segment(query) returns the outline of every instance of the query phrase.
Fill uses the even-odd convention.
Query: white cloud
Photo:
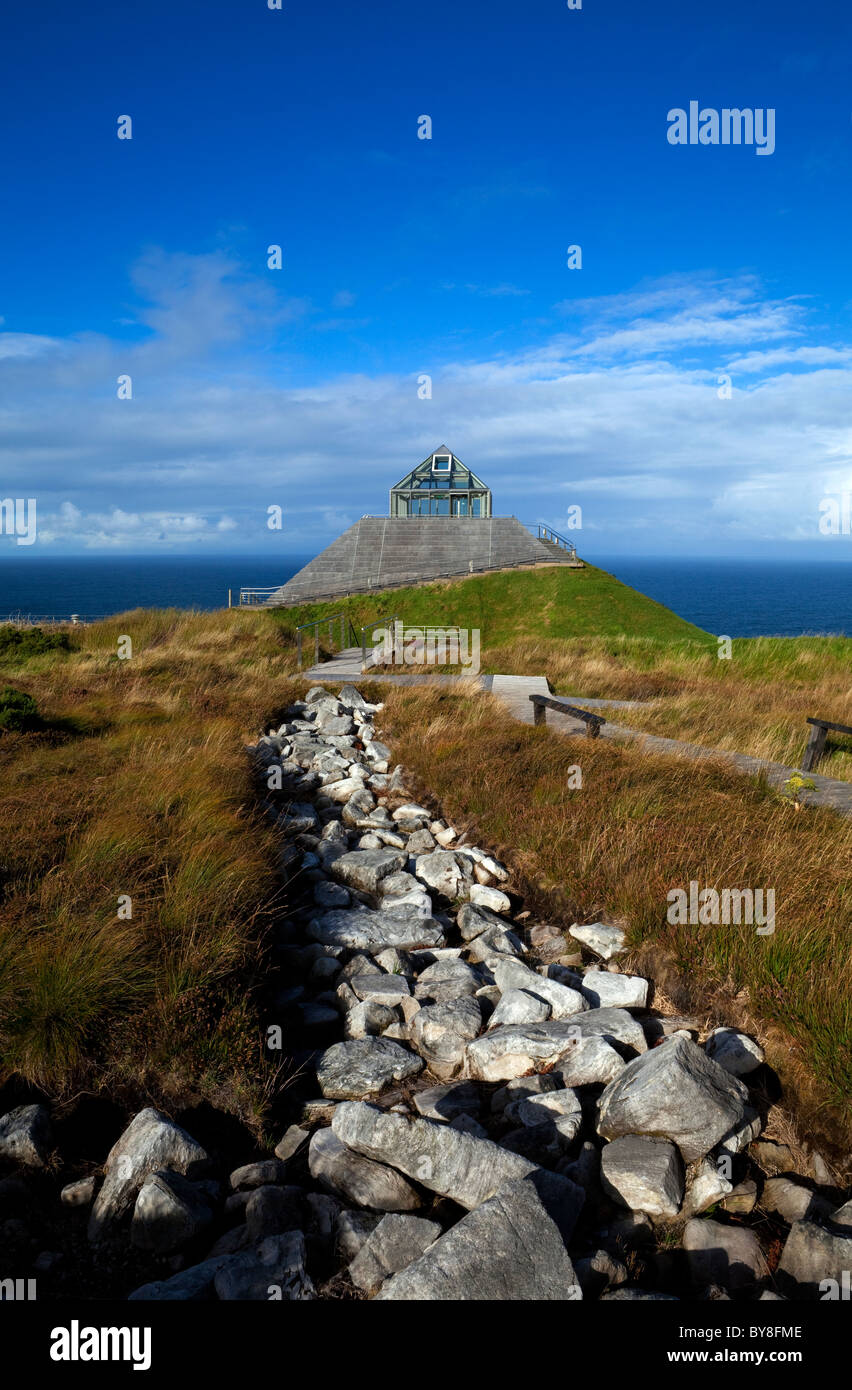
[[[568,503],[583,505],[584,526],[617,548],[635,535],[654,540],[657,549],[739,547],[745,538],[818,538],[818,500],[851,470],[852,345],[824,339],[801,302],[762,297],[757,282],[675,277],[616,296],[572,304],[572,325],[533,347],[432,364],[433,399],[418,400],[415,371],[309,376],[292,336],[314,321],[310,305],[280,297],[264,277],[250,277],[224,256],[173,257],[149,253],[134,274],[145,301],[135,317],[141,332],[134,342],[83,333],[66,340],[3,334],[16,348],[0,360],[0,495],[38,496],[40,541],[56,546],[93,548],[192,547],[317,549],[362,514],[385,512],[388,487],[440,442],[447,443],[493,487],[496,512],[556,523]],[[133,401],[117,400],[115,379],[123,371],[133,375]],[[283,532],[269,533],[267,506],[283,506]],[[716,385],[723,370],[734,378],[732,399],[720,399]]]

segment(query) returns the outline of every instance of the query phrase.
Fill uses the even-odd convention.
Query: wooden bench
[[[546,712],[548,707],[586,722],[586,736],[595,738],[599,736],[601,726],[606,723],[605,719],[601,716],[572,705],[566,701],[552,698],[537,694],[532,694],[529,698],[534,708],[534,725],[542,725],[546,723]]]
[[[825,752],[828,731],[833,731],[852,736],[852,727],[829,721],[808,717],[807,721],[812,727],[801,765],[801,772],[811,771]]]

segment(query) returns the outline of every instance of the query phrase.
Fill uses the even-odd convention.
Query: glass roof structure
[[[432,453],[390,490],[390,517],[423,516],[491,517],[492,513],[491,490],[446,447],[442,446]]]

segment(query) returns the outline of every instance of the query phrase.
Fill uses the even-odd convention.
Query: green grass
[[[591,566],[581,569],[554,566],[531,570],[504,571],[452,581],[443,581],[274,611],[274,620],[289,632],[298,625],[342,611],[356,629],[380,616],[397,614],[409,625],[459,626],[480,631],[483,648],[497,648],[529,636],[565,640],[594,635],[629,635],[653,643],[696,645],[705,650],[716,642],[706,633],[604,571]],[[339,623],[334,631],[334,646],[339,642]]]

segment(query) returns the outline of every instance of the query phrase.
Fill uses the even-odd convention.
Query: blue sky
[[[0,248],[0,495],[38,499],[38,544],[25,548],[0,535],[0,554],[13,559],[73,552],[302,554],[325,544],[361,514],[385,512],[388,487],[442,442],[491,484],[497,512],[564,526],[570,505],[582,506],[581,554],[784,554],[849,559],[852,537],[819,535],[819,501],[852,489],[852,291],[849,270],[852,15],[826,0],[725,0],[693,10],[676,1],[586,0],[574,11],[561,0],[343,3],[153,0],[139,6],[51,1],[5,13],[0,30],[0,114],[4,147]],[[671,146],[667,113],[694,100],[704,107],[775,110],[775,153],[761,157],[753,146]],[[283,530],[266,528],[268,506],[283,507]],[[268,245],[283,246],[283,269],[267,268]],[[116,398],[120,374],[132,377],[133,400]],[[120,115],[132,116],[133,140],[116,138]],[[582,270],[567,268],[566,248],[582,246]],[[417,139],[418,116],[432,117],[432,140]],[[432,399],[418,399],[419,375],[432,377]]]

